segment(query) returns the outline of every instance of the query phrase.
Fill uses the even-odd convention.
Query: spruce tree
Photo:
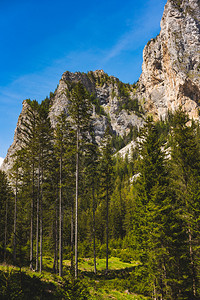
[[[100,165],[101,181],[101,185],[102,197],[104,200],[106,204],[106,274],[108,274],[108,266],[109,246],[109,206],[112,190],[113,192],[113,160],[112,156],[113,152],[111,141],[111,137],[109,127],[107,126],[102,142],[101,149],[101,160]]]
[[[78,82],[72,89],[69,94],[70,98],[68,108],[68,112],[71,119],[72,127],[74,128],[76,135],[76,181],[75,204],[75,278],[79,277],[78,276],[78,210],[79,188],[79,176],[80,170],[81,156],[84,152],[84,146],[88,140],[89,132],[89,125],[91,121],[91,113],[92,109],[91,104],[90,97],[88,93],[81,82]]]
[[[34,232],[35,206],[37,202],[37,195],[36,191],[37,187],[37,177],[36,173],[38,161],[38,135],[37,128],[39,120],[39,103],[35,100],[31,101],[30,99],[26,100],[28,107],[26,114],[26,119],[22,122],[23,128],[22,126],[21,142],[23,153],[24,154],[23,159],[23,171],[29,178],[30,182],[29,186],[30,190],[30,215],[30,269],[33,270],[33,254],[34,236]]]
[[[70,184],[70,180],[73,176],[74,162],[73,158],[74,152],[74,132],[70,124],[67,120],[67,116],[63,111],[58,118],[54,136],[55,144],[55,154],[58,161],[59,168],[58,172],[59,176],[58,175],[59,181],[59,276],[62,276],[62,272],[63,266],[62,267],[63,247],[63,214],[64,208],[66,204],[66,199],[64,199],[64,187],[67,187],[69,192]],[[68,191],[68,196],[70,194]]]
[[[99,159],[100,155],[97,144],[95,138],[94,129],[92,125],[90,131],[91,140],[87,147],[86,152],[86,168],[85,172],[86,174],[86,187],[89,193],[88,197],[92,198],[92,204],[91,202],[92,210],[92,224],[93,246],[93,253],[94,267],[94,271],[95,275],[97,273],[96,264],[96,213],[97,199],[99,178],[100,178],[99,173]]]
[[[174,119],[174,123],[171,134],[171,159],[173,185],[177,199],[177,218],[182,224],[182,228],[185,234],[185,240],[182,239],[180,250],[183,252],[182,257],[185,257],[185,262],[182,258],[182,267],[184,272],[181,275],[183,282],[181,287],[183,295],[185,293],[191,297],[198,297],[199,293],[198,291],[199,287],[199,248],[198,246],[200,241],[199,236],[200,229],[198,225],[200,207],[199,203],[200,197],[200,150],[197,141],[197,129],[195,124],[189,120],[188,115],[180,109],[175,114]]]
[[[169,184],[169,180],[166,163],[165,154],[159,139],[159,135],[152,118],[148,118],[145,125],[140,134],[138,167],[139,177],[135,184],[135,213],[133,223],[132,239],[137,250],[138,257],[142,264],[140,268],[145,275],[143,278],[147,287],[148,292],[153,294],[154,299],[163,299],[172,292],[169,285],[170,279],[170,267],[168,264],[171,258],[169,255],[170,249],[170,234],[174,234],[170,230],[173,222],[172,209],[173,205],[170,193]]]
[[[13,209],[13,205],[12,201],[13,197],[11,189],[7,178],[6,173],[0,170],[0,226],[1,230],[0,237],[0,260],[6,262],[7,258],[7,248],[8,244],[11,240],[11,233],[13,229],[12,223],[11,222],[11,218],[13,221],[12,215]]]
[[[50,163],[49,165],[50,158],[53,152],[53,135],[50,120],[48,116],[49,107],[44,100],[39,107],[39,120],[37,128],[38,136],[38,178],[37,211],[37,229],[36,252],[36,259],[37,257],[36,266],[36,271],[38,268],[38,257],[40,262],[39,267],[40,273],[42,270],[42,266],[43,244],[43,194],[45,182],[49,171]],[[39,253],[38,248],[41,248]],[[40,242],[39,240],[40,237]]]

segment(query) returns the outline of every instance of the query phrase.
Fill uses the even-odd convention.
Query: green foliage
[[[42,282],[41,280],[34,275],[30,276],[24,272],[16,271],[17,270],[8,269],[8,270],[4,272],[0,271],[0,298],[3,300],[13,300],[18,299],[16,300],[29,299],[55,299],[54,294],[55,288],[53,284],[49,283]]]
[[[92,94],[90,97],[92,104],[96,105],[95,106],[95,113],[99,114],[97,115],[102,115],[107,116],[107,115],[103,107],[101,106],[100,102],[101,101]]]
[[[138,136],[138,130],[137,126],[130,126],[130,130],[128,134],[125,134],[122,138],[120,135],[116,135],[116,133],[111,133],[112,137],[112,142],[111,140],[112,146],[114,148],[115,152],[117,152],[131,142],[131,141],[136,140],[136,139]]]
[[[121,111],[123,109],[127,110],[129,112],[134,112],[137,116],[142,117],[143,113],[142,107],[139,104],[138,99],[130,99],[128,96],[127,98],[122,100],[120,103],[119,110]]]
[[[182,1],[183,0],[171,0],[172,3],[179,8],[181,7]]]
[[[198,224],[200,207],[199,205],[200,193],[200,187],[199,183],[200,175],[200,151],[197,139],[197,126],[193,123],[189,125],[189,117],[182,111],[180,110],[176,112],[174,119],[174,125],[172,129],[172,137],[171,144],[172,150],[171,152],[172,182],[177,198],[177,209],[176,207],[177,220],[181,223],[183,231],[180,251],[185,254],[182,259],[182,269],[185,274],[180,285],[183,294],[186,293],[192,297],[196,294],[199,287],[199,282],[197,278],[199,262],[199,240],[198,236],[200,231]]]
[[[115,134],[112,134],[112,147],[114,148],[116,152],[123,148],[125,145],[124,139],[120,136]]]
[[[57,291],[57,297],[68,300],[85,300],[89,299],[89,292],[87,287],[79,280],[70,280],[66,277],[63,277],[61,281],[61,284]]]
[[[9,247],[7,246],[9,245],[11,241],[12,233],[13,227],[12,229],[13,211],[13,195],[6,173],[0,170],[0,229],[1,227],[0,236],[0,261],[10,261],[11,257],[11,252]]]

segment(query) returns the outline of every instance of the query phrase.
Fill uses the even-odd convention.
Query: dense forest
[[[52,128],[48,115],[51,103],[48,97],[40,104],[36,101],[27,100],[28,106],[27,118],[21,129],[21,147],[13,157],[13,166],[8,176],[0,170],[0,261],[20,268],[29,266],[30,270],[42,274],[49,260],[53,261],[49,271],[63,279],[69,272],[71,283],[61,280],[60,289],[55,296],[36,295],[34,299],[90,299],[85,287],[81,285],[79,265],[82,258],[88,258],[92,264],[94,278],[98,278],[98,270],[97,259],[105,258],[104,276],[109,280],[110,272],[109,257],[117,257],[121,261],[127,263],[135,262],[128,273],[120,275],[123,282],[123,289],[131,293],[143,295],[148,299],[199,299],[200,295],[200,143],[200,131],[199,124],[189,120],[188,116],[180,109],[173,114],[169,112],[165,120],[154,122],[152,117],[147,118],[145,124],[134,136],[138,146],[123,158],[119,156],[114,146],[119,138],[115,137],[108,126],[99,146],[95,140],[92,115],[92,104],[94,100],[80,82],[71,88],[69,95],[68,115],[63,111],[58,118],[56,127]],[[10,280],[10,286],[5,286],[13,274],[0,270],[0,299],[32,299],[27,291],[23,290],[14,279]],[[20,273],[23,280],[29,282],[24,273]],[[37,279],[32,278],[32,288],[34,289],[33,281]],[[69,265],[64,264],[67,259]]]

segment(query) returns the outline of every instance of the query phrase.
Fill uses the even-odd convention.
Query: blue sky
[[[146,43],[160,32],[160,22],[166,0],[143,0],[139,1],[131,0],[122,1],[116,0],[103,0],[99,1],[93,0],[78,1],[56,0],[0,0],[0,129],[0,157],[5,157],[7,150],[12,143],[17,120],[22,108],[22,101],[28,98],[40,101],[49,95],[50,91],[54,91],[63,72],[68,71],[73,72],[77,71],[86,72],[91,70],[102,69],[110,75],[114,75],[124,82],[132,83],[138,80],[141,73],[142,59],[142,52]]]

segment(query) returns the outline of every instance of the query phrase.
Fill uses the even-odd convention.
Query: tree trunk
[[[55,218],[55,234],[54,251],[54,259],[53,272],[57,274],[58,272],[58,191],[57,189],[56,202],[56,210],[55,215],[56,213]]]
[[[188,225],[189,242],[189,249],[190,259],[192,271],[192,275],[193,287],[193,295],[196,296],[196,290],[195,271],[194,260],[193,255],[192,240],[192,236],[191,232],[190,225]]]
[[[74,253],[73,255],[74,247],[74,206],[73,199],[72,197],[71,210],[71,271],[73,274],[74,270]]]
[[[75,209],[75,277],[77,280],[78,276],[78,193],[79,175],[79,127],[77,130],[77,147],[76,152],[77,150],[76,157],[76,192]]]
[[[6,254],[7,238],[7,231],[8,215],[8,199],[6,199],[5,208],[5,223],[4,238],[4,261],[6,261]]]
[[[95,240],[96,234],[95,219],[95,196],[94,185],[92,189],[93,205],[93,249],[94,265],[94,270],[95,276],[97,272],[96,267],[96,247]]]
[[[18,170],[16,176],[15,188],[15,192],[14,213],[14,224],[13,235],[14,233],[13,242],[13,260],[15,265],[16,263],[16,232],[17,216],[17,204],[18,188]]]
[[[109,200],[108,192],[108,188],[107,186],[106,197],[106,276],[108,273],[108,235],[109,231],[108,226],[109,218],[108,220],[109,216],[108,216],[109,214],[109,206],[108,208],[109,202],[108,204]]]
[[[40,157],[39,159],[38,176],[38,188],[37,203],[36,222],[36,265],[35,270],[38,271],[39,259],[39,215],[40,211],[39,213],[40,201]]]
[[[30,268],[32,271],[33,267],[33,231],[34,215],[34,198],[35,194],[34,185],[35,184],[34,181],[34,175],[35,177],[34,170],[34,165],[33,163],[32,178],[32,191],[31,208],[31,215],[30,232]]]
[[[61,154],[60,161],[60,181],[59,198],[59,276],[62,277],[63,270],[62,261],[62,156]]]
[[[40,208],[40,273],[42,272],[43,260],[43,169],[42,167],[41,174],[41,187]]]

